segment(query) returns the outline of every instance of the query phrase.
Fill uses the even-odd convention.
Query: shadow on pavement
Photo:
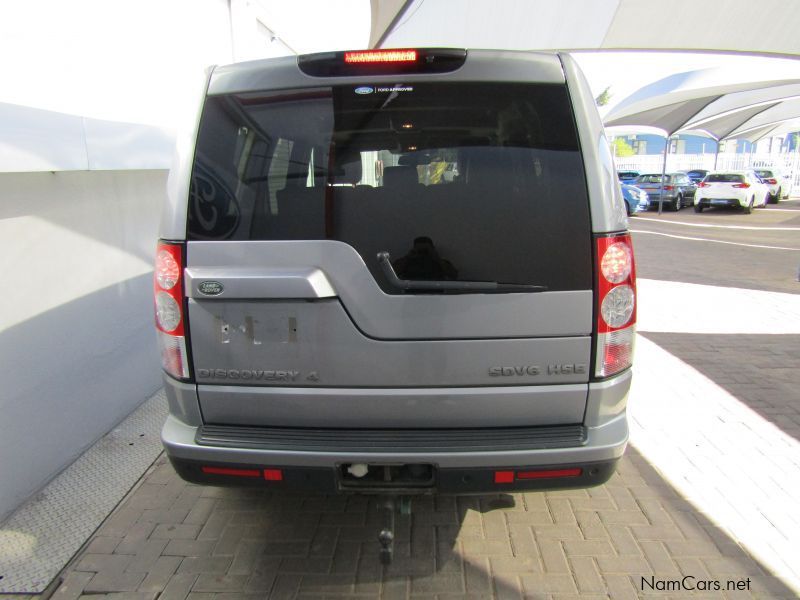
[[[800,408],[797,401],[800,384],[800,371],[797,367],[797,358],[800,354],[800,335],[716,334],[696,334],[639,332],[645,337],[698,371],[788,435],[800,441]]]

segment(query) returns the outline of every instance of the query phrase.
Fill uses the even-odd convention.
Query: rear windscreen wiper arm
[[[406,290],[441,290],[445,291],[508,292],[518,291],[523,292],[542,292],[548,290],[547,286],[509,283],[502,283],[494,281],[458,281],[436,280],[410,280],[400,279],[392,266],[389,252],[383,251],[377,254],[378,261],[390,284],[397,289]]]

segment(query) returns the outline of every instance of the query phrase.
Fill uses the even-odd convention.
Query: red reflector
[[[283,481],[282,469],[264,469],[263,476],[265,480],[274,481]]]
[[[515,478],[514,477],[514,471],[495,471],[494,476],[494,483],[513,483]]]
[[[574,468],[570,469],[552,470],[530,471],[518,471],[516,474],[517,479],[533,479],[548,478],[575,477],[581,475],[583,469],[579,468]]]
[[[365,51],[345,52],[344,59],[345,63],[386,63],[409,62],[416,62],[417,58],[417,50],[377,50],[375,51]]]
[[[244,477],[260,477],[261,473],[259,469],[242,469],[208,466],[202,466],[202,472],[206,474],[222,475]]]

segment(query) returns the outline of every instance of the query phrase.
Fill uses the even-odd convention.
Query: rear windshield
[[[709,174],[704,181],[709,182],[739,183],[745,182],[744,176],[740,174],[735,174],[724,173],[720,174]]]
[[[201,122],[191,183],[188,225],[189,240],[338,240],[356,248],[384,292],[400,293],[378,261],[378,253],[388,252],[397,277],[408,280],[489,281],[546,286],[549,291],[591,288],[591,243],[588,197],[573,115],[565,85],[533,84],[416,83],[390,86],[339,86],[226,95],[207,98]]]
[[[637,183],[660,184],[662,181],[662,175],[658,174],[648,174],[637,177],[636,181]],[[665,176],[665,181],[668,182],[672,179],[670,175]]]

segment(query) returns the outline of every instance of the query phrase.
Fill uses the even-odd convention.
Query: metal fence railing
[[[779,170],[783,175],[787,175],[792,189],[800,192],[800,151],[782,153],[762,154],[735,153],[677,154],[667,154],[666,167],[666,172],[683,171],[694,169],[721,170],[740,170],[750,168],[769,167]],[[661,173],[663,165],[663,155],[636,155],[625,157],[615,156],[615,162],[617,170],[633,170],[643,173]]]

